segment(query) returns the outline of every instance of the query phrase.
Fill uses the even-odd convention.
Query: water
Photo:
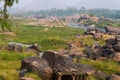
[[[72,23],[68,23],[68,26],[76,28],[80,28],[86,30],[87,30],[88,27],[84,26],[79,26],[78,24],[71,22]]]
[[[80,28],[85,30],[85,31],[90,27],[84,26],[85,25],[79,26],[78,24],[71,22],[72,23],[68,23],[68,26],[76,28]],[[103,28],[97,28],[99,29],[104,32],[105,32],[105,29]]]

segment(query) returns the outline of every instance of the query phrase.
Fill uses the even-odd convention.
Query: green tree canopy
[[[7,7],[11,7],[15,2],[18,3],[18,0],[0,0],[0,3],[3,3],[4,5],[3,10],[1,7],[0,12],[0,25],[3,31],[5,31],[5,27],[6,28],[10,31],[11,31],[11,25],[8,19],[9,15],[7,12]]]

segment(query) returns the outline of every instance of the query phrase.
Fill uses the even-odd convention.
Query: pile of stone
[[[75,64],[70,56],[65,54],[66,53],[59,53],[55,51],[48,51],[44,52],[44,53],[42,57],[31,57],[23,59],[21,64],[20,79],[23,80],[25,78],[25,74],[29,72],[33,72],[37,74],[42,80],[89,80],[89,76],[93,76],[98,79],[101,80],[119,80],[120,76],[116,74],[108,75],[106,73],[99,71],[95,70],[95,68],[91,66],[84,64]]]
[[[94,60],[98,59],[102,57],[113,59],[115,56],[115,52],[111,49],[107,47],[98,45],[94,45],[91,47],[87,46],[85,50],[83,51],[86,53],[87,57]],[[93,46],[94,46],[94,47],[93,48]]]
[[[110,26],[105,26],[105,29],[106,33],[118,35],[120,35],[120,29]]]
[[[23,75],[27,74],[25,73],[28,72],[32,71],[38,74],[42,80],[87,80],[87,76],[95,73],[95,71],[94,67],[88,65],[80,64],[75,64],[70,56],[63,53],[59,53],[54,51],[47,51],[43,54],[42,58],[38,57],[32,57],[23,59],[21,65],[21,69],[20,76],[21,78],[25,76]]]
[[[103,31],[98,28],[92,27],[88,27],[87,31],[84,33],[87,35],[93,35],[97,33],[105,33]]]
[[[88,58],[96,60],[97,59],[101,57],[110,58],[108,59],[113,59],[117,57],[118,57],[117,52],[120,52],[120,35],[116,35],[116,36],[117,37],[108,39],[105,41],[105,45],[104,46],[100,46],[100,44],[94,43],[96,44],[92,44],[94,45],[90,47],[88,46],[86,47],[85,52],[86,53]]]
[[[95,40],[102,39],[102,35],[104,34],[104,31],[98,28],[92,27],[88,27],[88,28],[84,34],[85,35],[92,35]]]
[[[19,53],[26,52],[39,54],[39,53],[41,50],[40,46],[37,44],[30,45],[26,44],[19,43],[13,42],[9,42],[7,46],[3,47],[0,48],[3,49],[10,51],[13,51]],[[26,49],[23,49],[24,48]]]

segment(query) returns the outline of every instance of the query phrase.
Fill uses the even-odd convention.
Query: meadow
[[[85,31],[83,30],[78,28],[66,27],[57,27],[49,28],[46,30],[47,27],[39,26],[32,26],[26,25],[28,26],[22,25],[21,26],[15,27],[12,28],[14,33],[17,35],[15,36],[13,36],[0,34],[0,46],[5,46],[9,43],[7,42],[17,42],[25,44],[32,44],[36,43],[40,45],[41,47],[41,51],[51,50],[55,50],[67,48],[67,42],[71,41],[80,40],[74,36],[79,35],[80,35]],[[24,53],[26,52],[21,53],[11,52],[13,51],[0,50],[0,80],[19,80],[19,72],[21,64],[21,60],[24,58],[32,56],[36,56],[36,54],[28,53]],[[79,61],[79,63],[81,63],[88,64],[94,66],[97,70],[101,70],[106,73],[110,74],[119,72],[120,71],[119,67],[115,61],[109,61],[103,62],[88,60],[83,60],[85,59]],[[80,38],[84,43],[88,45],[92,45],[95,41],[91,36],[87,36],[89,37],[84,37]],[[25,76],[31,77],[37,80],[41,80],[40,79],[35,73],[30,73]],[[104,41],[100,40],[99,42],[102,44],[104,44]],[[93,80],[92,78],[91,80]]]

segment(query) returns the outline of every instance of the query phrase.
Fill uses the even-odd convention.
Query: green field
[[[65,28],[49,28],[48,31],[44,31],[45,27],[39,26],[20,26],[22,27],[17,27],[13,28],[13,33],[14,31],[17,36],[13,36],[5,35],[0,34],[0,46],[6,46],[8,42],[17,42],[27,44],[32,44],[36,43],[40,45],[42,50],[43,51],[47,50],[51,50],[62,49],[67,47],[67,41],[69,41],[75,38],[71,38],[75,35],[83,33],[83,30],[67,27]],[[35,56],[35,54],[22,53],[20,54],[21,53],[10,52],[3,50],[1,50],[0,53],[0,80],[19,80],[19,71],[21,64],[21,60],[26,57],[33,56]],[[36,80],[40,80],[40,78],[33,73],[29,73],[31,74],[27,74],[26,76],[32,77],[36,79]]]
[[[84,30],[76,28],[67,27],[63,28],[64,27],[60,28],[61,27],[48,28],[47,32],[45,29],[45,27],[39,26],[18,26],[20,27],[15,27],[14,26],[13,31],[17,36],[12,36],[0,34],[0,46],[6,46],[8,42],[17,42],[27,44],[32,44],[36,43],[40,45],[42,50],[43,51],[50,50],[54,50],[67,48],[67,43],[68,41],[79,40],[79,39],[74,36],[79,35],[83,33],[84,31]],[[19,71],[21,64],[21,60],[24,58],[31,56],[35,56],[36,55],[31,53],[31,54],[23,52],[24,53],[19,53],[4,51],[6,50],[1,50],[0,53],[0,80],[19,80]],[[112,74],[110,73],[115,73],[119,71],[120,71],[120,69],[117,67],[120,67],[120,66],[117,65],[116,62],[112,61],[104,62],[96,62],[98,61],[93,62],[89,60],[81,60],[80,62],[85,64],[89,64],[94,66],[97,70],[101,70],[107,73]],[[90,37],[84,37],[80,38],[84,43],[88,45],[92,45],[95,41],[92,37],[88,36]],[[27,76],[35,78],[36,80],[40,80],[40,78],[36,75],[34,73],[30,73],[25,76]],[[103,46],[104,42],[104,41],[101,40],[99,41]]]

